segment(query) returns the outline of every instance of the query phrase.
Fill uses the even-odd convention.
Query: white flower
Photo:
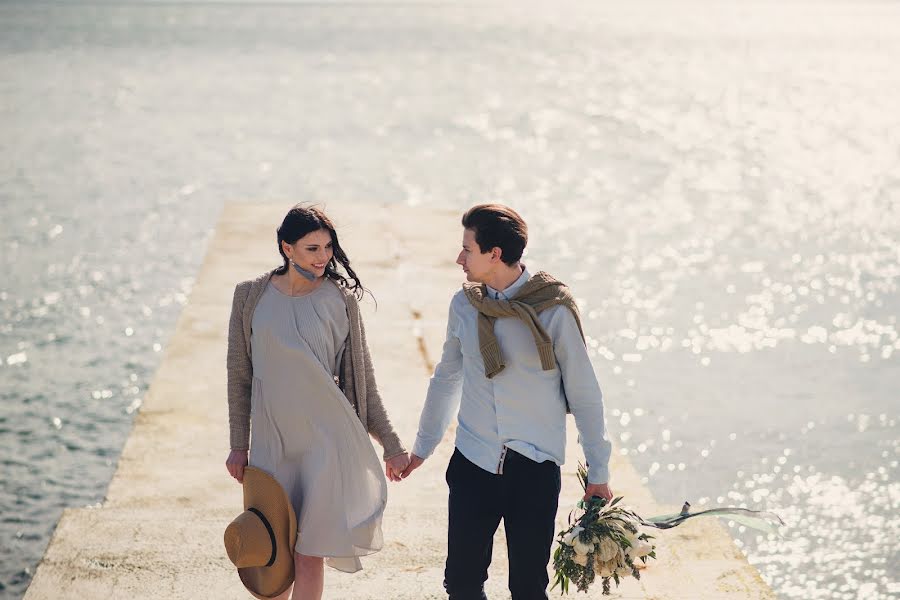
[[[632,575],[632,569],[626,565],[619,567],[615,570],[616,574],[620,577],[626,577]]]
[[[618,555],[620,551],[619,545],[610,537],[605,536],[599,541],[598,554],[600,561],[609,561],[615,559]]]
[[[617,568],[618,564],[614,559],[609,561],[599,562],[598,564],[599,570],[598,568],[597,575],[601,577],[611,577]]]
[[[580,537],[576,537],[574,540],[572,545],[576,554],[579,555],[586,555],[594,550],[594,542],[583,542]]]
[[[629,549],[629,553],[632,558],[640,558],[646,556],[653,550],[653,546],[645,540],[638,540],[636,544]]]
[[[636,533],[629,530],[625,530],[624,534],[626,538],[632,546],[638,545],[637,544],[639,540],[638,536],[641,534],[638,532]]]
[[[633,558],[637,558],[641,556],[645,556],[652,549],[652,545],[649,550],[644,546],[650,546],[647,542],[640,539],[639,540],[640,532],[626,536],[631,545],[625,550],[625,554],[629,557]],[[639,549],[644,554],[639,554]]]
[[[572,559],[575,563],[583,567],[587,565],[588,559],[587,554],[575,554]]]
[[[583,530],[583,528],[579,526],[574,526],[568,533],[563,536],[562,541],[565,544],[571,546],[573,545],[574,541]]]

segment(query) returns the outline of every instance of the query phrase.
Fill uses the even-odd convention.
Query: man
[[[509,586],[513,600],[546,599],[547,571],[560,489],[560,469],[565,457],[565,423],[567,407],[574,415],[589,468],[587,496],[610,498],[608,463],[611,446],[606,437],[601,391],[586,350],[577,309],[569,289],[545,273],[530,274],[520,260],[527,241],[527,226],[520,216],[508,207],[493,204],[475,206],[463,216],[463,248],[457,259],[469,279],[451,301],[446,338],[441,357],[430,383],[410,464],[401,476],[405,478],[431,455],[458,409],[456,447],[446,473],[449,490],[449,533],[444,585],[451,600],[485,600],[484,585],[491,559],[493,536],[502,518],[506,532],[510,567]]]

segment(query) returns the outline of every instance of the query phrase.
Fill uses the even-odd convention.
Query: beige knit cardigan
[[[352,292],[339,285],[345,300],[350,327],[340,368],[339,385],[365,428],[384,447],[383,456],[385,460],[401,454],[405,451],[389,419],[376,386],[373,367],[357,299]],[[260,298],[275,271],[270,271],[254,279],[239,283],[235,289],[229,327],[227,358],[227,385],[231,450],[249,450],[252,370],[251,349],[251,326],[253,314]]]

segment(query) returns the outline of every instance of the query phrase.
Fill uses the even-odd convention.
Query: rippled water
[[[388,202],[463,207],[494,198],[519,206],[535,231],[528,258],[571,282],[583,303],[596,367],[606,392],[611,432],[661,501],[757,506],[777,510],[787,521],[784,538],[768,539],[734,528],[738,543],[783,599],[883,599],[900,596],[898,445],[900,220],[900,6],[887,3],[730,4],[712,3],[537,6],[74,3],[0,3],[0,427],[0,597],[20,598],[64,507],[100,503],[124,439],[190,288],[223,200]]]

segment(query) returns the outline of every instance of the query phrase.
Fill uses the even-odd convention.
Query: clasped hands
[[[401,481],[401,474],[407,469],[410,462],[410,455],[406,451],[401,454],[385,460],[385,474],[388,479],[395,482]]]
[[[385,474],[390,481],[400,481],[408,476],[413,471],[423,464],[424,459],[412,453],[403,453],[403,454],[393,457],[385,461]]]

